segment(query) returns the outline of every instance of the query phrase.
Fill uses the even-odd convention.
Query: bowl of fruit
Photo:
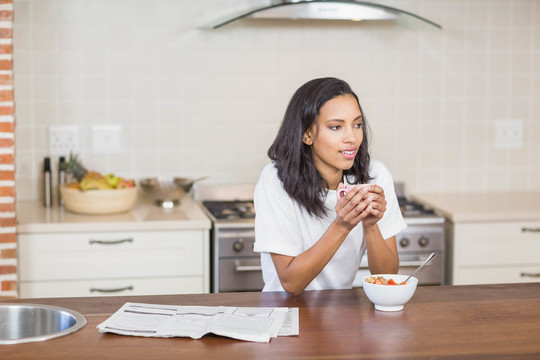
[[[63,168],[66,172],[67,177],[74,180],[60,186],[60,193],[66,209],[74,213],[87,214],[94,214],[98,215],[119,213],[128,211],[132,209],[137,199],[138,189],[133,180],[123,178],[110,173],[103,175],[95,171],[87,171],[73,154]]]

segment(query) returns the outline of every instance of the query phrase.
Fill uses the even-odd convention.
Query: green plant
[[[71,176],[77,181],[81,181],[85,175],[88,171],[82,164],[77,155],[70,153],[69,160],[61,165],[61,170],[65,171],[67,176]]]

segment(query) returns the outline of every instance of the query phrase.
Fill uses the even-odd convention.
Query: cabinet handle
[[[540,273],[530,273],[522,272],[521,275],[521,277],[540,277]]]
[[[89,242],[90,245],[94,244],[107,245],[114,245],[123,243],[127,242],[130,243],[134,242],[132,238],[126,238],[128,239],[114,240],[98,240],[90,239]]]
[[[523,227],[522,230],[522,232],[540,232],[540,228],[531,228]]]
[[[130,285],[125,287],[119,288],[106,289],[96,288],[90,288],[90,292],[92,293],[94,292],[107,293],[120,292],[128,290],[133,290],[134,288],[134,287]]]

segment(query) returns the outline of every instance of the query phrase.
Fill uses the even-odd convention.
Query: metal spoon
[[[430,262],[437,256],[437,253],[433,252],[435,253],[431,253],[428,257],[413,273],[404,281],[405,283],[415,274]]]

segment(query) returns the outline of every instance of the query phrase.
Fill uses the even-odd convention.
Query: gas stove
[[[403,183],[395,183],[395,189],[400,209],[405,220],[409,225],[420,224],[441,224],[445,222],[444,218],[433,210],[427,208],[420,203],[409,199],[405,196]]]
[[[253,194],[255,186],[252,184],[219,184],[215,185],[205,184],[199,184],[196,190],[196,199],[200,201],[203,209],[214,224],[214,228],[219,227],[223,228],[227,227],[240,228],[253,228],[255,219],[255,213],[253,201]]]
[[[221,201],[203,201],[202,203],[216,220],[231,220],[235,221],[241,219],[255,219],[255,214],[254,203],[250,200],[223,200]]]
[[[204,200],[202,203],[211,216],[212,220],[221,222],[242,220],[245,221],[253,220],[255,216],[254,204],[252,200]],[[407,219],[411,222],[417,223],[422,221],[430,223],[433,222],[439,222],[443,218],[432,210],[425,208],[422,204],[408,199],[402,196],[398,197],[400,209],[405,219]]]
[[[431,209],[426,208],[425,206],[417,202],[408,199],[404,197],[398,197],[398,201],[400,209],[402,213],[403,217],[408,224],[425,223],[440,223],[444,222],[444,218]]]

